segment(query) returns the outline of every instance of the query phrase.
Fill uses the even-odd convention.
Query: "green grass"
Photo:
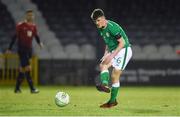
[[[118,99],[119,105],[113,108],[109,109],[102,109],[98,106],[103,103],[109,99],[109,94],[101,93],[97,91],[94,87],[76,87],[62,86],[64,87],[58,86],[39,86],[40,92],[39,94],[30,94],[28,87],[22,87],[22,94],[13,94],[14,87],[8,86],[0,86],[0,115],[7,115],[5,116],[14,115],[18,116],[21,115],[34,115],[38,116],[39,115],[43,116],[48,115],[46,116],[55,115],[61,115],[72,116],[70,115],[79,116],[84,116],[99,115],[97,116],[106,115],[115,115],[120,116],[129,115],[134,116],[145,115],[149,115],[153,116],[156,115],[167,116],[165,115],[174,116],[180,116],[180,87],[122,87],[119,94]],[[57,107],[54,102],[54,97],[57,91],[63,91],[67,92],[70,96],[70,104],[64,107]]]

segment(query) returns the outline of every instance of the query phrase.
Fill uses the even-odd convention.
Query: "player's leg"
[[[109,108],[117,105],[118,104],[116,100],[116,96],[117,97],[120,85],[119,79],[121,74],[122,74],[122,71],[117,69],[113,68],[112,75],[111,74],[112,84],[111,93],[110,100],[106,103],[100,106],[102,108]]]
[[[18,73],[19,71],[18,76],[16,82],[15,91],[13,92],[17,93],[21,93],[21,91],[20,86],[22,82],[24,77],[24,73],[23,72],[22,67],[20,67]]]
[[[110,88],[108,87],[109,81],[109,70],[108,69],[111,65],[111,63],[107,64],[104,64],[103,62],[101,63],[100,64],[100,72],[101,70],[100,75],[101,84],[99,84],[96,86],[97,90],[108,93],[110,92]]]
[[[17,76],[16,82],[15,91],[13,92],[17,93],[20,93],[21,92],[20,87],[24,77],[24,73],[23,69],[24,65],[24,60],[23,56],[24,56],[22,52],[20,51],[18,51],[18,54],[20,62],[20,66],[18,71],[19,73],[18,74],[18,78]]]
[[[30,74],[31,70],[30,62],[29,62],[32,56],[32,53],[31,52],[27,53],[29,52],[25,53],[24,59],[25,69],[25,76],[26,78],[31,91],[31,93],[38,93],[39,91],[34,87],[32,79]]]
[[[123,49],[122,49],[114,59],[112,63],[113,69],[111,77],[112,81],[111,95],[110,100],[106,103],[100,106],[100,107],[105,108],[109,108],[117,105],[118,104],[116,100],[116,96],[117,97],[120,85],[120,77],[122,73],[122,72],[125,68],[129,61],[132,56],[132,51],[130,47],[129,48]]]
[[[31,93],[38,93],[40,91],[34,87],[32,79],[30,74],[31,70],[31,66],[29,65],[25,67],[25,75],[29,86],[31,91]]]
[[[101,83],[104,85],[108,85],[109,83],[109,72],[108,68],[111,66],[111,63],[107,64],[107,65],[102,62],[101,64],[100,62],[100,71],[101,71],[100,75]]]
[[[120,84],[120,77],[122,73],[122,71],[114,68],[112,72],[112,77],[111,75],[112,79],[112,82],[111,95],[109,102],[112,103],[116,102],[116,98],[119,90]]]
[[[129,61],[132,56],[132,51],[130,47],[125,49],[124,49],[121,51],[120,52],[118,56],[117,54],[117,60],[116,58],[113,64],[113,69],[111,77],[112,77],[112,81],[111,96],[109,102],[111,103],[116,102],[116,98],[119,90],[120,84],[120,79],[122,72],[125,68]]]

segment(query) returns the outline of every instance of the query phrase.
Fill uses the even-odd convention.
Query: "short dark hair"
[[[103,16],[104,16],[104,14],[103,10],[98,8],[99,9],[94,9],[94,10],[91,15],[91,19],[94,20],[95,20],[100,17]]]
[[[26,9],[26,14],[29,13],[33,13],[33,10],[32,9],[28,9],[27,11]]]

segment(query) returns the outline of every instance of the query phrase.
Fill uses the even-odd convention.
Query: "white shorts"
[[[129,47],[121,49],[119,53],[113,58],[111,62],[112,62],[112,66],[117,69],[120,70],[124,70],[130,60],[132,56],[132,51],[131,47]]]

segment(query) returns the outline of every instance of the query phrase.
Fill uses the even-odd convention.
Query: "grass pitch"
[[[118,100],[119,104],[115,107],[110,109],[105,109],[99,108],[99,105],[105,102],[109,99],[109,94],[101,93],[97,91],[94,87],[87,87],[51,86],[39,86],[40,94],[31,94],[28,88],[23,86],[21,94],[16,94],[12,91],[14,91],[14,87],[10,86],[0,86],[0,115],[8,116],[12,115],[21,116],[19,115],[46,116],[54,116],[59,115],[72,116],[70,115],[77,116],[107,116],[111,115],[118,116],[123,116],[128,115],[133,116],[148,115],[155,116],[153,115],[164,116],[180,116],[180,87],[121,87],[119,93]],[[70,96],[70,104],[64,107],[57,107],[54,102],[54,96],[58,91],[62,91],[67,92]]]

